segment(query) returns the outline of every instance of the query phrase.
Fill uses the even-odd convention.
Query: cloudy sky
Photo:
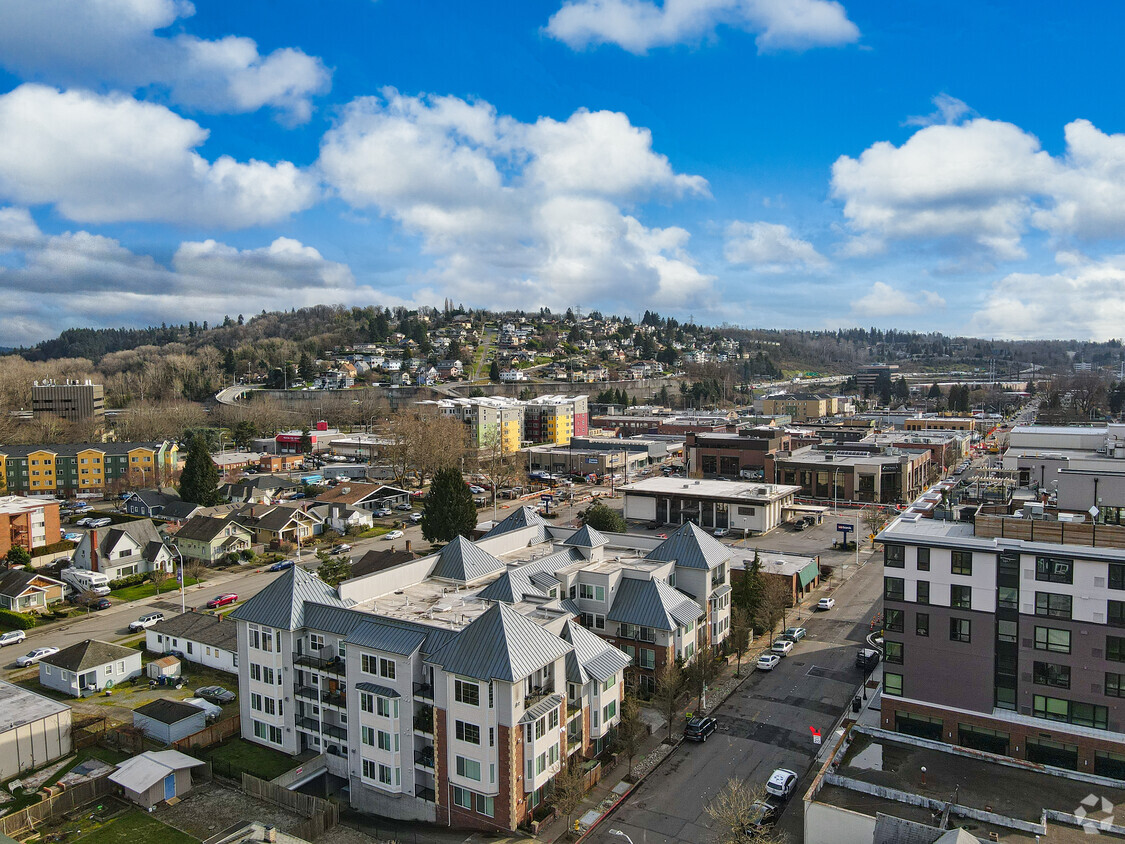
[[[1125,8],[1111,0],[1079,3],[835,0],[334,0],[325,4],[282,0],[0,0],[0,346],[33,343],[68,327],[185,322],[317,303],[439,305],[445,297],[472,306],[602,310],[638,316],[647,308],[711,323],[808,328],[872,325],[1005,337],[1120,338],[1125,318],[1125,138],[1117,62]]]

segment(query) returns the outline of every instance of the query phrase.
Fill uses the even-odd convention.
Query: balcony
[[[432,707],[424,706],[414,713],[413,720],[413,728],[414,732],[421,733],[428,736],[432,736],[434,732],[434,716]]]
[[[428,683],[413,683],[413,695],[415,699],[434,701],[434,690],[432,685]]]
[[[529,708],[549,696],[555,693],[553,686],[549,684],[544,686],[534,686],[527,690],[525,698],[525,706]]]
[[[294,654],[294,666],[313,669],[325,673],[340,676],[345,675],[345,661],[337,655],[327,658],[321,658],[305,654]]]
[[[429,802],[436,802],[436,795],[433,789],[417,786],[416,789],[416,796],[419,798]]]
[[[345,694],[341,691],[331,691],[327,690],[323,691],[313,686],[303,686],[296,689],[294,694],[298,697],[342,709],[346,709],[347,704]]]
[[[346,741],[348,733],[346,729],[332,724],[318,722],[316,719],[299,717],[295,719],[295,725],[300,729],[317,734],[322,734],[341,741]]]
[[[435,767],[434,751],[433,747],[427,747],[419,751],[417,749],[414,753],[414,759],[415,765],[432,771]]]

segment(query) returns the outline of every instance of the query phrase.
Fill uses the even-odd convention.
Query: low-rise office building
[[[684,448],[687,473],[690,477],[702,478],[719,477],[734,479],[749,473],[764,473],[769,462],[779,453],[791,449],[791,434],[778,428],[747,428],[721,433],[705,433],[691,432],[687,434]]]
[[[922,493],[929,479],[930,450],[883,448],[874,443],[858,442],[841,446],[829,445],[811,446],[778,456],[767,469],[767,478],[772,473],[779,482],[798,486],[802,496],[824,500],[852,501],[893,505],[910,503]]]
[[[799,487],[764,483],[670,478],[650,478],[624,487],[624,515],[627,520],[676,525],[692,522],[707,530],[724,529],[738,535],[761,535],[777,527],[793,510]]]

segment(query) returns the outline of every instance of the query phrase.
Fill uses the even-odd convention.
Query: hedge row
[[[126,576],[109,582],[109,586],[111,590],[116,590],[121,588],[143,584],[149,579],[149,573],[137,573],[132,575]]]
[[[35,626],[37,622],[33,615],[6,610],[0,610],[0,626],[12,629],[29,629]]]
[[[32,558],[47,555],[59,552],[72,550],[76,547],[76,543],[66,540],[61,540],[58,542],[34,548],[30,551]]]

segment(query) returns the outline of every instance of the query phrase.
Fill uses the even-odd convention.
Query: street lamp
[[[181,596],[181,614],[186,613],[186,602],[184,590],[185,586],[185,578],[182,554],[174,543],[169,543],[169,547],[174,551],[177,557],[179,565],[179,581]]]
[[[624,832],[618,829],[609,829],[609,834],[625,838],[629,843],[629,844],[633,844],[632,839]]]

